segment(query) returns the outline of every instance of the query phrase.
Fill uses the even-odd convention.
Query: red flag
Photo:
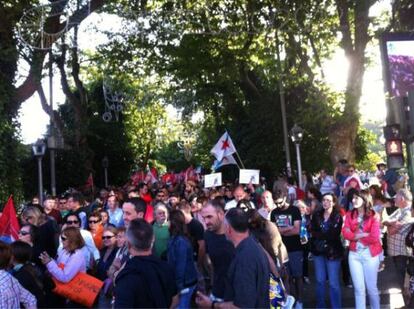
[[[90,173],[86,183],[85,186],[87,188],[94,188],[94,184],[93,177],[92,173]]]
[[[0,235],[4,239],[10,238],[10,242],[12,242],[18,239],[18,233],[20,229],[13,201],[12,196],[10,196],[3,210],[2,216],[0,218]]]

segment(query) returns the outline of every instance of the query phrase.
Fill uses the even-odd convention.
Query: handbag
[[[80,272],[73,278],[68,283],[64,283],[52,277],[53,282],[55,283],[55,287],[53,290],[53,292],[76,303],[83,305],[87,307],[92,307],[104,283],[100,280],[92,276],[85,273]]]

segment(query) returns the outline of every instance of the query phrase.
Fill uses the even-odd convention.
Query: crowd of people
[[[81,193],[74,191],[56,198],[47,196],[41,206],[35,199],[19,213],[20,226],[19,239],[9,244],[0,241],[0,308],[39,307],[56,308],[85,306],[76,299],[56,293],[56,284],[67,284],[82,272],[104,282],[93,306],[123,308],[234,308],[303,308],[304,284],[309,283],[309,264],[313,263],[315,271],[316,307],[342,308],[341,285],[353,288],[356,308],[366,308],[366,294],[372,309],[381,308],[377,283],[378,273],[384,269],[384,255],[391,256],[398,272],[400,289],[404,291],[406,276],[413,275],[409,280],[412,293],[414,288],[414,267],[411,263],[414,244],[414,219],[412,213],[412,194],[405,188],[395,188],[395,196],[390,199],[384,167],[376,175],[378,183],[369,185],[362,182],[353,165],[340,161],[332,176],[324,169],[317,180],[304,176],[303,188],[298,188],[293,179],[280,174],[272,186],[234,183],[207,189],[193,180],[171,183],[160,180],[121,188],[102,189],[95,200],[86,202]],[[410,302],[408,293],[406,303]]]

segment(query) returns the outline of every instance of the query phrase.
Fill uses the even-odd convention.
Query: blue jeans
[[[180,292],[179,303],[177,307],[179,309],[186,309],[191,308],[191,299],[197,285],[194,285],[194,286],[187,288],[186,288]]]
[[[317,284],[316,291],[317,304],[317,308],[326,308],[325,301],[325,288],[326,280],[329,279],[329,287],[331,307],[334,308],[341,308],[341,295],[340,278],[339,280],[340,273],[341,259],[329,260],[324,256],[320,256],[313,256]]]

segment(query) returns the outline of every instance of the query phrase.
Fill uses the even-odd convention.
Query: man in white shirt
[[[225,208],[226,211],[232,208],[235,208],[240,200],[245,199],[247,198],[247,194],[244,190],[243,186],[240,185],[235,188],[233,193],[234,199],[226,203]],[[253,207],[251,208],[255,208],[253,203],[250,201]]]
[[[325,169],[322,169],[320,172],[320,191],[322,195],[328,193],[334,193],[334,191],[336,187],[336,185],[332,176],[328,175]]]

